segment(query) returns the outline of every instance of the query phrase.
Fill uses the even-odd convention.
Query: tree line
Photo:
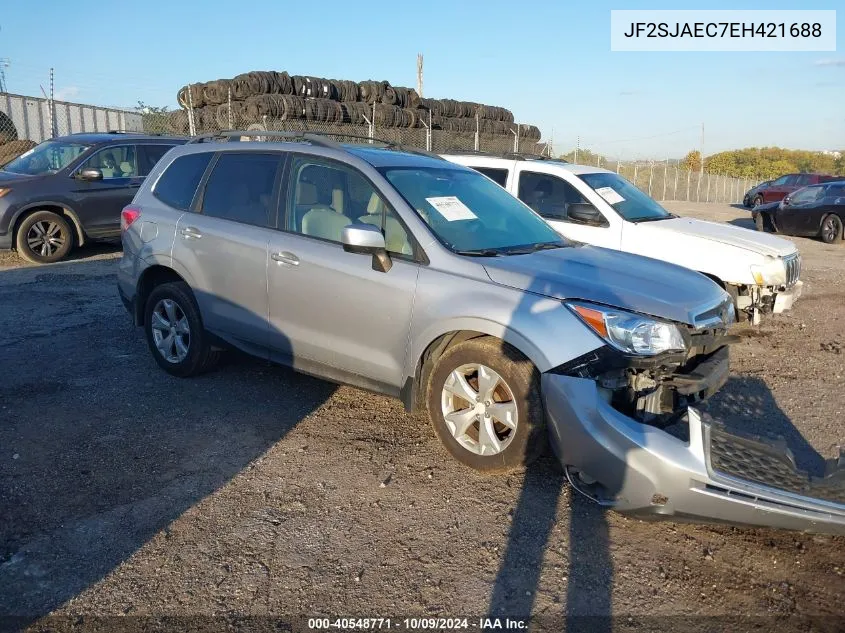
[[[819,173],[845,175],[845,151],[840,152],[838,156],[821,152],[802,150],[795,150],[773,147],[749,148],[725,151],[704,158],[704,171],[733,177],[742,178],[770,180],[789,173]],[[701,153],[697,150],[691,150],[681,161],[682,168],[697,171],[701,170]]]

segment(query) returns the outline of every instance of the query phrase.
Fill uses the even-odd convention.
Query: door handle
[[[181,229],[181,234],[184,238],[189,239],[200,239],[202,236],[201,232],[197,229],[193,227],[186,227]]]
[[[279,263],[289,264],[290,265],[295,266],[299,265],[300,261],[298,257],[294,254],[290,252],[286,251],[280,252],[275,252],[271,254],[271,259]]]

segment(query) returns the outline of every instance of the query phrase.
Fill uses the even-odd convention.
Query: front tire
[[[765,232],[765,219],[763,214],[759,212],[755,214],[754,222],[755,221],[756,230],[760,232]]]
[[[755,208],[763,204],[763,198],[761,195],[757,195],[753,200],[752,204],[752,208]]]
[[[483,473],[501,473],[519,469],[530,463],[545,450],[547,443],[544,411],[540,394],[540,376],[532,363],[515,348],[493,337],[483,337],[463,342],[448,349],[441,357],[431,374],[427,387],[427,401],[429,416],[436,433],[450,454],[464,465]]]
[[[829,244],[837,241],[842,237],[843,223],[837,215],[831,214],[824,218],[820,231],[820,237],[822,241]]]
[[[18,228],[16,236],[16,248],[19,255],[27,261],[38,264],[44,264],[57,262],[65,258],[73,246],[73,235],[69,224],[62,216],[50,211],[38,211],[28,216],[23,220]]]
[[[145,307],[144,328],[150,350],[159,366],[167,372],[177,377],[188,377],[200,374],[210,370],[216,365],[219,358],[219,352],[212,349],[208,336],[204,329],[199,310],[189,286],[183,282],[170,282],[155,287],[148,297]]]

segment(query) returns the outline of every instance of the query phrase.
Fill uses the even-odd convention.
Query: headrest
[[[344,199],[343,190],[339,188],[335,188],[332,192],[332,201],[331,205],[334,210],[342,215],[344,212]]]
[[[382,214],[384,207],[382,200],[374,191],[371,196],[367,206],[367,213],[372,215],[373,214]]]
[[[302,205],[316,205],[318,202],[318,194],[316,186],[312,183],[300,181],[297,186],[298,187],[297,204]]]
[[[132,166],[129,162],[124,161],[120,163],[120,169],[123,173],[128,174],[132,172],[133,171]]]

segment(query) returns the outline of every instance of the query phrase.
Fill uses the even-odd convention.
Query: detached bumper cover
[[[703,422],[697,410],[688,408],[690,442],[685,442],[659,429],[639,423],[615,410],[601,397],[593,380],[546,373],[541,377],[552,445],[562,464],[596,480],[588,492],[601,504],[619,511],[644,517],[662,517],[705,522],[720,522],[845,535],[845,456],[831,465],[824,479],[812,480],[796,469],[791,455],[784,445],[730,434],[718,425]]]

